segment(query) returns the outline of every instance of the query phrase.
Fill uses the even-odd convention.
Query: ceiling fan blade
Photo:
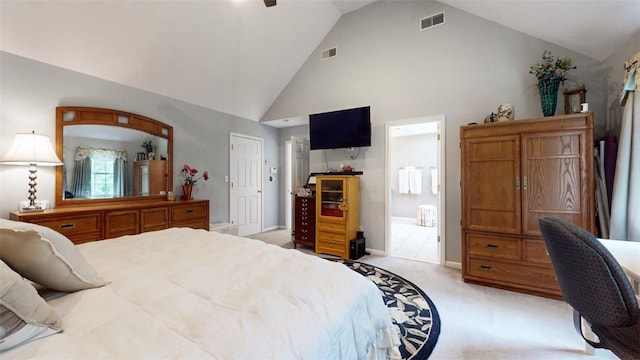
[[[276,5],[276,0],[264,0],[264,2],[266,6],[267,7],[271,7]]]

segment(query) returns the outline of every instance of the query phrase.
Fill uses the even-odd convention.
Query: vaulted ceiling
[[[26,1],[0,1],[0,50],[231,114],[258,121],[341,16],[370,4],[376,0],[278,0],[278,6],[266,8],[262,0],[157,1],[96,1],[90,0],[58,1]],[[441,2],[602,61],[626,43],[640,28],[640,1],[633,0],[559,1],[532,0],[482,1],[441,0]],[[379,0],[384,1],[412,1],[408,0]]]

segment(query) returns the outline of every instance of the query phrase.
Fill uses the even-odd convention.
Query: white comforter
[[[103,287],[65,295],[49,301],[63,316],[63,332],[28,344],[3,354],[2,359],[34,357],[68,359],[104,358],[109,359],[137,359],[141,358],[222,359],[360,359],[397,356],[398,339],[377,287],[370,281],[342,265],[293,250],[287,250],[255,240],[199,230],[173,228],[166,230],[83,244],[78,247],[100,276],[112,283]]]

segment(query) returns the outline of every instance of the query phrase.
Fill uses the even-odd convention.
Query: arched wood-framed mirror
[[[129,201],[141,201],[160,200],[167,197],[165,192],[173,190],[173,128],[157,120],[136,114],[117,110],[87,107],[56,107],[56,152],[64,165],[56,168],[56,207],[105,205]],[[151,147],[144,146],[150,142]]]

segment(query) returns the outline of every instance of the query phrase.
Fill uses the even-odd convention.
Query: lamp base
[[[43,212],[47,209],[49,208],[49,204],[47,200],[34,200],[34,204],[32,205],[31,206],[31,201],[22,201],[20,202],[19,211],[20,213]]]
[[[45,210],[46,209],[38,208],[24,208],[26,209],[21,209],[20,208],[19,213],[33,213],[44,212]]]

